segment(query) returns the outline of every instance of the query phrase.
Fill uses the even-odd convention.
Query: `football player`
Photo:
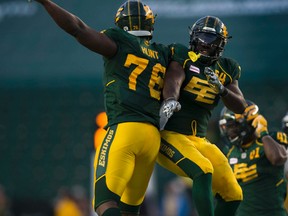
[[[288,133],[288,111],[284,117],[283,116],[282,123],[282,127],[283,133],[284,131],[287,135]]]
[[[103,56],[105,69],[104,76],[104,93],[106,113],[108,117],[107,132],[103,142],[96,151],[95,160],[95,191],[94,208],[99,216],[121,216],[120,209],[123,215],[139,215],[139,207],[143,201],[145,192],[155,163],[160,146],[159,119],[160,100],[161,90],[163,86],[163,80],[170,53],[169,48],[163,45],[151,42],[154,26],[155,17],[150,7],[139,0],[127,0],[118,10],[115,17],[116,27],[99,32],[91,28],[77,17],[49,0],[35,0],[43,6],[59,27],[77,39],[78,42],[90,50]]]
[[[180,176],[190,177],[193,181],[193,196],[199,215],[233,215],[242,199],[242,191],[225,156],[216,145],[211,143],[205,138],[211,113],[220,100],[230,109],[237,113],[248,112],[250,108],[246,110],[247,105],[242,93],[238,85],[238,80],[241,74],[240,66],[235,60],[221,56],[230,37],[226,27],[222,21],[217,17],[211,16],[205,16],[196,21],[190,30],[190,38],[189,47],[179,44],[171,44],[172,56],[172,60],[167,70],[163,92],[164,101],[160,111],[161,121],[159,128],[164,129],[161,133],[161,143],[160,152],[157,163]],[[218,201],[214,212],[214,202],[212,189]],[[179,112],[180,105],[182,107]]]
[[[282,130],[288,137],[288,111],[282,119]],[[284,167],[284,174],[287,182],[288,178],[288,160],[286,160]],[[287,214],[288,212],[288,181],[286,184],[287,188],[287,192],[285,202],[284,201],[284,206],[286,210]],[[287,147],[286,149],[287,153],[288,153]]]
[[[268,125],[266,120],[258,111],[254,113],[254,118],[250,118],[245,115],[239,115],[234,113],[226,108],[223,108],[219,123],[221,133],[229,140],[231,147],[227,155],[230,164],[238,181],[242,188],[243,194],[243,199],[238,208],[236,214],[238,216],[256,215],[267,216],[287,216],[286,212],[283,206],[286,192],[286,187],[283,170],[285,161],[287,160],[287,155],[285,145],[287,145],[287,135],[281,131],[278,131],[275,136],[268,132]]]

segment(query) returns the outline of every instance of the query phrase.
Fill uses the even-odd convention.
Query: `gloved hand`
[[[164,100],[161,106],[160,111],[160,117],[162,112],[167,118],[170,118],[173,114],[174,111],[176,111],[176,112],[180,110],[181,108],[181,107],[180,103],[173,98],[169,98],[165,100]]]
[[[243,114],[246,118],[247,121],[250,121],[257,117],[259,115],[258,113],[259,109],[257,105],[253,104],[251,105],[246,107],[243,113]]]
[[[224,93],[225,88],[219,80],[217,76],[211,68],[207,67],[205,67],[204,72],[205,76],[206,75],[209,86],[217,93],[221,95],[222,94]]]
[[[168,120],[173,114],[173,113],[178,111],[182,108],[181,107],[180,103],[173,98],[169,98],[165,100],[164,100],[161,106],[159,114],[160,116],[160,130],[163,130]]]
[[[255,131],[257,137],[259,138],[269,134],[268,131],[268,126],[267,121],[262,115],[258,115],[253,121],[252,124],[253,128],[254,126],[256,130]]]

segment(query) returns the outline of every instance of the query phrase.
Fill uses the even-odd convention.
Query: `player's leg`
[[[178,175],[183,176],[190,177],[193,181],[193,189],[192,187],[193,198],[198,211],[199,215],[214,215],[214,210],[212,188],[211,186],[212,182],[212,177],[213,169],[212,165],[209,160],[202,155],[197,149],[191,141],[184,135],[169,131],[162,131],[161,134],[162,137],[160,151],[157,161],[161,166],[169,170]]]
[[[222,216],[223,214],[229,216],[234,216],[241,201],[242,200],[226,201],[218,194],[217,193],[215,197],[216,199],[215,216]]]
[[[120,215],[120,210],[117,208],[121,197],[125,189],[133,174],[135,163],[135,161],[139,152],[135,151],[135,146],[145,145],[147,142],[147,135],[145,131],[145,127],[143,131],[143,125],[148,125],[154,129],[158,134],[158,149],[155,147],[157,152],[159,150],[160,136],[157,128],[148,124],[127,122],[116,125],[109,128],[102,144],[97,151],[95,161],[96,170],[95,193],[94,207],[98,215],[111,215],[115,216]]]
[[[118,206],[120,199],[120,195],[115,193],[114,191],[108,188],[107,181],[107,173],[108,161],[112,159],[112,157],[109,159],[111,149],[112,145],[116,145],[115,139],[117,132],[117,125],[112,127],[108,129],[102,143],[96,150],[94,161],[94,168],[95,172],[94,177],[94,190],[95,194],[93,202],[94,208],[99,216],[108,216],[112,215],[119,216],[121,215],[120,210]]]
[[[243,198],[241,186],[238,183],[231,168],[225,155],[221,152],[217,146],[207,141],[206,144],[202,144],[200,151],[208,158],[213,165],[214,171],[212,179],[212,187],[217,201],[215,211],[215,216],[225,215],[230,216],[234,215],[239,205]]]
[[[136,156],[135,165],[134,169],[133,174],[124,191],[121,197],[120,207],[122,216],[140,215],[140,207],[143,202],[144,198],[149,182],[151,176],[153,171],[160,146],[160,135],[159,130],[155,127],[149,124],[141,123],[135,123],[134,128],[137,128],[136,132],[132,134],[134,142],[135,143],[131,143],[131,146],[128,146]]]

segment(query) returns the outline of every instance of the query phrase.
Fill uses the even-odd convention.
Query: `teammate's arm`
[[[231,83],[226,86],[225,87],[226,91],[221,97],[222,100],[224,104],[227,108],[233,112],[238,114],[242,114],[247,106],[247,104],[240,89],[238,85],[238,81],[237,80],[233,80]]]
[[[175,61],[171,61],[167,69],[164,80],[164,86],[162,94],[163,94],[163,101],[159,111],[160,119],[160,130],[163,130],[168,120],[173,114],[173,113],[178,111],[181,109],[181,105],[178,101],[180,93],[181,86],[185,78],[185,74],[184,70],[181,65],[177,62]]]
[[[76,16],[62,8],[55,3],[49,0],[34,0],[43,5],[45,9],[48,13],[53,19],[59,27],[77,39],[79,43],[91,50],[100,54],[106,57],[110,57],[114,56],[117,50],[117,46],[116,43],[104,34],[96,31],[91,28],[87,25],[80,19]]]
[[[277,166],[285,164],[285,163],[287,159],[287,153],[285,148],[286,147],[280,144],[276,141],[269,135],[265,135],[267,136],[262,137],[263,147],[264,145],[264,151],[266,156],[271,163],[272,164]]]
[[[286,161],[287,159],[287,155],[285,146],[280,144],[268,134],[268,125],[267,121],[262,115],[258,115],[252,122],[252,126],[255,127],[255,132],[256,136],[262,140],[265,154],[267,158],[271,163],[272,164],[276,166],[283,165]]]
[[[181,86],[184,81],[185,77],[185,72],[182,66],[182,65],[175,61],[171,61],[167,69],[164,80],[163,97],[164,100],[169,98],[173,98],[176,100],[178,100],[180,93]]]

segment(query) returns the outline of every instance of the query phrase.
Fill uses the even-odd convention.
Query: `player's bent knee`
[[[233,184],[229,185],[226,186],[229,186],[225,189],[229,189],[225,191],[227,192],[220,195],[224,201],[225,200],[226,202],[233,201],[242,201],[243,199],[243,194],[241,186],[238,184]],[[232,187],[229,187],[230,186]]]
[[[193,179],[204,174],[209,174],[207,173],[213,174],[213,167],[211,163],[208,160],[203,162],[199,165],[186,158],[187,159],[185,159],[178,163],[178,165],[187,175],[189,177]]]

